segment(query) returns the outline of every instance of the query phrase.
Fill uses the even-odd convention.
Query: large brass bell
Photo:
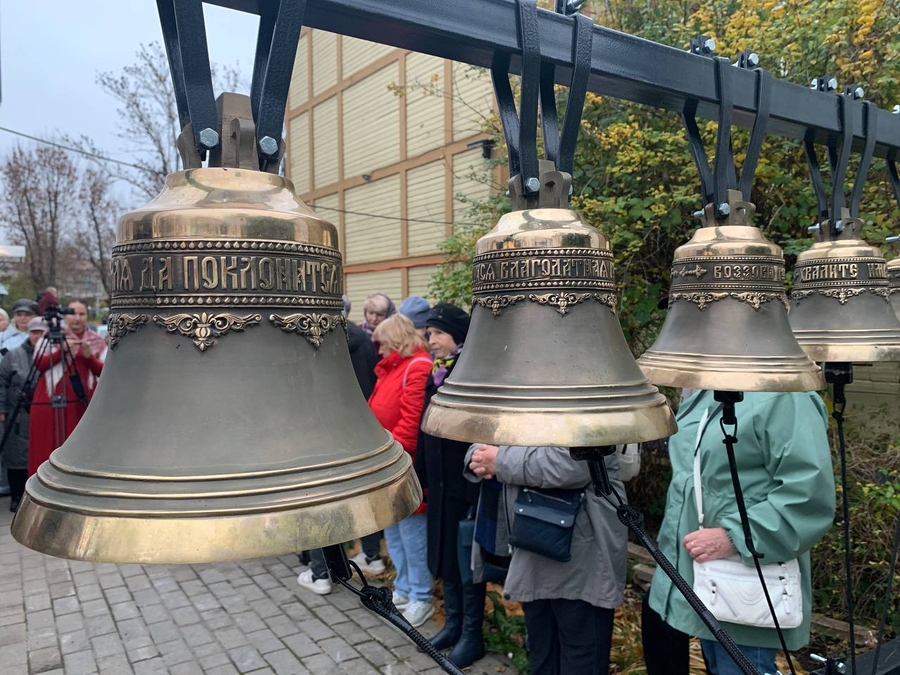
[[[900,318],[900,256],[887,262],[886,267],[890,292],[890,301],[893,309],[899,320]]]
[[[831,222],[827,220],[820,224],[821,240],[799,255],[795,270],[790,323],[798,341],[811,358],[819,362],[863,362],[900,360],[900,321],[891,306],[892,290],[889,285],[887,267],[880,250],[859,238],[860,219],[851,217],[848,209],[843,207],[841,221],[843,229],[838,237],[831,237]]]
[[[785,266],[781,248],[767,239],[760,230],[750,225],[755,209],[753,204],[743,200],[740,191],[728,190],[729,215],[722,223],[715,220],[712,204],[705,209],[706,226],[697,230],[690,241],[676,250],[672,270],[668,312],[659,336],[650,349],[638,359],[638,363],[653,384],[696,389],[734,391],[800,391],[821,389],[824,385],[820,368],[808,358],[792,335],[787,315],[788,303],[784,288]]]
[[[232,166],[193,169],[169,175],[160,196],[120,220],[112,264],[114,288],[109,325],[109,356],[91,405],[72,435],[31,478],[11,529],[16,540],[29,547],[59,557],[101,561],[147,563],[193,563],[278,555],[334,544],[382,529],[411,513],[422,500],[408,455],[377,422],[361,394],[350,363],[342,306],[342,267],[336,229],[300,201],[287,179],[241,166],[255,164],[245,157]],[[254,150],[248,98],[243,97],[240,118],[239,132],[224,137],[223,159]]]
[[[471,326],[457,365],[434,397],[423,421],[423,430],[436,436],[484,443],[578,447],[607,446],[618,443],[654,440],[675,432],[674,418],[663,396],[643,377],[627,346],[616,313],[617,296],[612,255],[607,237],[584,222],[576,212],[565,208],[534,208],[505,214],[494,229],[478,241],[473,262],[473,306]],[[555,172],[550,185],[566,194],[572,178]]]

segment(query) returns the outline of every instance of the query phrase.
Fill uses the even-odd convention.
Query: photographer
[[[28,340],[18,347],[9,352],[0,364],[0,422],[5,426],[8,420],[15,425],[6,438],[6,443],[0,450],[0,461],[8,473],[11,496],[10,511],[15,512],[24,493],[28,461],[29,421],[29,408],[35,382],[33,378],[30,386],[26,388],[27,379],[32,367],[35,345],[43,338],[47,331],[47,323],[41,318],[33,318],[28,325]],[[18,406],[18,411],[14,420],[10,418]]]
[[[33,475],[50,454],[65,441],[83,416],[103,367],[106,345],[101,337],[87,328],[87,305],[80,301],[71,301],[67,310],[50,309],[47,316],[50,322],[49,335],[36,345],[34,362],[39,374],[31,409],[28,458],[28,476]],[[60,397],[65,403],[64,409],[52,406],[53,397]],[[63,330],[59,326],[60,314],[66,314],[67,327]]]

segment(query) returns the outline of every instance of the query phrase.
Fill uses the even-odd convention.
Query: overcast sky
[[[0,0],[0,85],[2,89],[0,108],[0,126],[41,137],[69,134],[74,137],[85,134],[93,138],[97,145],[113,157],[129,160],[128,149],[116,135],[117,116],[114,101],[94,83],[99,71],[118,71],[133,61],[139,43],[162,42],[155,0]],[[210,55],[214,63],[237,64],[249,83],[258,22],[258,17],[204,4]],[[6,132],[0,132],[0,158],[18,142],[28,142]]]

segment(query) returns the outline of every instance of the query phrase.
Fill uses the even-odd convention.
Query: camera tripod
[[[59,349],[59,364],[62,364],[62,373],[59,375],[54,363],[47,371],[50,399],[49,403],[52,409],[53,447],[58,448],[65,440],[67,436],[66,416],[68,403],[67,389],[64,385],[57,394],[57,387],[62,380],[67,377],[77,400],[85,409],[89,400],[80,376],[74,367],[75,357],[72,353],[62,327],[62,317],[73,310],[51,306],[43,317],[49,327],[45,337],[38,345],[23,383],[20,395],[11,413],[7,414],[4,424],[4,431],[0,444],[0,457],[18,424],[19,417],[22,411],[30,412],[34,393],[40,373],[37,364],[43,356],[50,356],[53,362],[55,351]]]

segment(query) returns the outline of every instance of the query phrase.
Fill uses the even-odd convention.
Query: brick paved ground
[[[412,673],[435,675],[443,671],[394,628],[362,607],[352,593],[336,589],[330,596],[319,597],[296,586],[297,557],[272,558],[229,564],[189,566],[153,566],[98,564],[61,560],[22,548],[10,535],[9,497],[0,498],[0,674],[5,675],[132,675],[238,675],[372,674],[405,675]],[[468,671],[474,675],[508,671],[497,657],[488,656]],[[420,629],[429,636],[439,629],[432,620]]]

